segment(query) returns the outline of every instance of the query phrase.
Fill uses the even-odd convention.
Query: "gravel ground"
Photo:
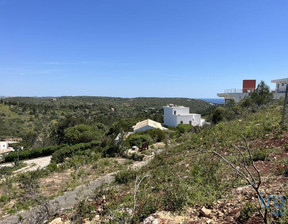
[[[20,161],[25,163],[29,166],[25,167],[24,167],[16,171],[15,173],[19,173],[24,172],[37,170],[39,168],[43,168],[50,164],[51,156],[45,156],[47,157],[42,157],[29,160],[26,160]],[[5,164],[0,164],[0,168],[3,167],[11,167],[15,164],[13,163],[3,163]]]

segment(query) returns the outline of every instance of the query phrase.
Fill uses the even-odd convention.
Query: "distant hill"
[[[31,131],[39,132],[44,129],[49,129],[62,118],[68,115],[81,116],[88,119],[102,123],[109,126],[114,122],[124,118],[146,119],[149,118],[157,121],[162,122],[163,118],[163,112],[162,107],[170,103],[190,107],[190,112],[197,113],[203,113],[212,106],[204,100],[184,98],[160,98],[154,97],[150,98],[146,97],[132,98],[105,97],[85,96],[67,97],[7,97],[0,100],[0,137],[12,136],[21,137]]]

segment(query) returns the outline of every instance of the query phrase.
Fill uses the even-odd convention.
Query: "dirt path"
[[[14,172],[15,173],[19,173],[24,172],[37,170],[39,167],[40,169],[45,167],[48,166],[51,160],[51,156],[47,156],[45,157],[35,158],[35,159],[20,161],[27,164],[29,166],[25,167],[24,167]],[[5,164],[0,164],[0,168],[3,167],[11,167],[15,164],[13,163],[3,163]]]

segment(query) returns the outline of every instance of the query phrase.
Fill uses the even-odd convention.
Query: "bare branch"
[[[145,178],[150,177],[152,176],[150,175],[146,175],[141,178],[143,179],[139,179],[141,180],[137,183],[138,177],[136,176],[135,184],[134,189],[134,201],[133,210],[132,217],[133,217],[135,212],[136,206],[136,195],[139,187],[141,183]]]
[[[231,146],[235,149],[236,149],[240,156],[243,160],[243,164],[239,163],[244,167],[243,171],[239,168],[235,166],[235,162],[237,165],[237,160],[233,163],[216,151],[214,150],[201,150],[197,153],[209,152],[207,153],[212,153],[216,155],[220,158],[234,170],[235,170],[237,174],[248,182],[248,184],[252,186],[256,193],[258,198],[259,208],[259,212],[261,215],[263,219],[265,224],[267,224],[267,216],[268,212],[267,207],[265,201],[262,201],[264,205],[265,210],[264,211],[264,215],[261,209],[261,196],[259,190],[261,183],[261,177],[260,172],[255,165],[252,155],[251,150],[247,141],[244,137],[242,137],[245,143],[245,146],[240,146],[238,147],[232,144]],[[257,173],[257,182],[255,177],[251,171],[249,170],[248,166],[251,161],[252,167]],[[246,157],[240,148],[244,149],[248,151],[248,162],[246,158]],[[232,155],[234,159],[235,159],[235,155]]]
[[[247,166],[247,164],[248,164],[244,155],[239,148],[234,145],[231,146],[236,149],[242,157],[243,158],[244,166],[243,164],[244,168],[251,178],[252,178],[253,182],[253,187],[256,187],[256,181],[254,177],[249,170]]]

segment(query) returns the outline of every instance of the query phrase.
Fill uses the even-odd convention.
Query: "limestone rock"
[[[57,218],[55,219],[48,224],[63,224],[63,222],[61,218]]]
[[[211,210],[204,207],[202,207],[200,211],[200,215],[208,218],[212,218],[211,213],[212,211]]]

